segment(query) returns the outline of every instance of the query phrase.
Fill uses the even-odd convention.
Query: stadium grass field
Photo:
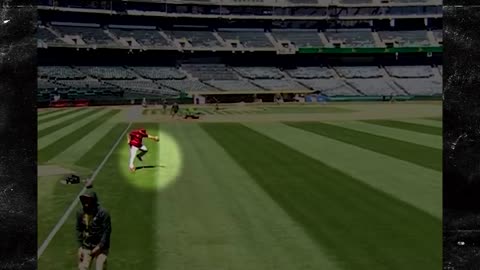
[[[108,264],[109,269],[174,269],[197,270],[322,269],[326,270],[375,269],[441,269],[442,164],[441,104],[415,104],[420,114],[407,107],[411,115],[391,115],[385,110],[378,113],[384,119],[373,119],[313,121],[225,122],[198,122],[178,120],[152,121],[156,116],[140,109],[135,118],[130,116],[128,110],[120,107],[47,110],[38,112],[38,155],[39,169],[38,190],[38,246],[42,245],[84,186],[60,184],[66,170],[88,178],[100,167],[94,181],[94,189],[98,194],[102,205],[111,212],[113,229]],[[39,269],[76,269],[75,223],[73,212],[54,235],[38,261]],[[149,152],[135,174],[129,173],[127,164],[128,152],[125,131],[142,126],[151,133],[160,135],[160,143],[146,142]],[[308,113],[317,113],[318,117],[350,114],[357,110],[356,105],[329,105],[328,109],[312,107]],[[295,113],[291,108],[267,108],[262,111],[276,111]],[[406,103],[391,106],[411,106]]]

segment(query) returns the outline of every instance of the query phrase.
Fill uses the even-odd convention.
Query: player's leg
[[[147,147],[145,145],[141,145],[143,146],[139,148],[140,152],[140,153],[136,155],[139,160],[142,161],[143,161],[142,158],[148,151]]]
[[[91,265],[92,258],[90,255],[90,250],[84,249],[82,248],[81,252],[81,256],[79,261],[78,268],[80,270],[88,270],[90,267],[90,263]]]
[[[95,266],[96,264],[96,270],[106,270],[107,268],[107,254],[106,256],[103,252],[96,257],[96,261]]]
[[[129,166],[130,170],[134,171],[135,170],[134,161],[138,148],[134,146],[130,146],[130,155]]]

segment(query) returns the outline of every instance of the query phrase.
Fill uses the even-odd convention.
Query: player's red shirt
[[[130,144],[131,146],[140,147],[142,146],[142,139],[149,136],[148,135],[146,131],[147,130],[141,129],[137,130],[135,130],[131,131],[129,135],[130,139]]]

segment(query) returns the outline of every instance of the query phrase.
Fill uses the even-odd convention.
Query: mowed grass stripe
[[[205,109],[201,111],[205,113],[207,113],[205,114],[213,115],[213,112],[211,110]]]
[[[428,168],[439,171],[442,171],[442,150],[433,148],[384,137],[340,127],[324,123],[302,123],[288,122],[287,125],[308,131],[346,143],[350,144],[373,151]]]
[[[56,111],[52,109],[50,110],[42,110],[38,109],[37,111],[37,115],[39,116],[52,113]]]
[[[344,270],[399,269],[435,269],[441,267],[441,224],[440,220],[369,186],[343,173],[239,124],[205,124],[201,126],[256,180],[258,184],[304,228],[318,244],[328,251],[328,255],[336,259]]]
[[[331,167],[341,171],[375,188],[393,196],[438,218],[442,217],[442,173],[385,155],[326,137],[280,123],[249,123],[244,125],[283,144],[288,146]]]
[[[119,110],[112,110],[107,113],[99,117],[78,129],[72,131],[72,132],[61,138],[56,140],[55,142],[44,148],[38,151],[38,162],[46,162],[65,150],[67,148],[88,134],[100,125],[107,121],[115,115],[121,111]]]
[[[158,147],[160,163],[166,167],[159,169],[157,179],[165,179],[171,165],[172,147],[166,144],[164,133],[169,134],[181,148],[182,163],[184,168],[174,183],[160,191],[157,197],[155,227],[157,231],[155,239],[158,244],[157,264],[155,269],[178,269],[178,265],[184,265],[184,269],[227,269],[231,270],[260,269],[275,269],[280,270],[303,269],[308,266],[313,269],[338,270],[329,259],[309,236],[290,217],[286,212],[273,201],[221,146],[196,124],[186,125],[177,125],[173,123],[162,124],[163,131]],[[179,251],[184,256],[176,256]]]
[[[407,123],[411,123],[421,125],[432,127],[442,128],[444,122],[435,120],[427,119],[402,119],[398,121]]]
[[[60,109],[52,109],[50,110],[38,111],[38,116],[41,117],[45,117],[49,115],[57,113],[63,111]]]
[[[109,134],[111,130],[115,128],[119,124],[112,122],[108,122],[101,125],[94,129],[88,134],[79,140],[74,143],[62,152],[47,162],[57,164],[64,164],[73,165],[88,152],[95,147],[96,143],[106,136],[110,136],[110,139],[115,138],[115,134]],[[100,159],[99,163],[102,161]]]
[[[442,137],[428,134],[415,132],[407,130],[394,128],[357,121],[350,121],[346,122],[326,122],[330,124],[358,131],[365,132],[376,135],[394,139],[438,149],[442,149]]]
[[[428,126],[405,122],[392,120],[364,120],[364,122],[383,126],[395,128],[408,130],[421,133],[440,136],[442,135],[442,129],[437,127]]]
[[[41,125],[48,122],[56,120],[66,116],[67,115],[80,111],[86,110],[86,108],[83,108],[79,109],[66,109],[57,111],[57,113],[43,117],[41,116],[39,116],[37,120],[39,126],[40,125]]]
[[[128,125],[127,123],[117,123],[114,127],[109,130],[100,140],[92,141],[90,146],[87,152],[82,155],[78,155],[75,163],[74,164],[78,166],[91,169],[95,169],[98,165],[103,159],[105,155],[111,148],[114,144],[115,140],[111,138],[118,138],[122,133]]]
[[[99,113],[102,109],[91,109],[93,110],[88,110],[82,111],[79,113],[74,113],[70,114],[65,117],[58,119],[60,121],[53,121],[48,123],[44,125],[39,125],[38,130],[38,138],[41,138],[50,134],[62,128],[68,127],[69,126],[74,125],[80,120],[95,114]]]
[[[52,109],[42,110],[38,109],[37,112],[38,116],[41,117],[45,117],[50,115],[50,116],[54,114],[63,112],[68,111],[73,109],[71,108],[56,108]]]
[[[66,127],[61,128],[48,135],[40,138],[38,138],[37,148],[40,150],[48,146],[53,143],[60,138],[69,134],[74,130],[78,129],[96,119],[104,115],[109,112],[111,111],[107,109],[108,110],[102,110],[97,113],[84,118],[76,122],[75,125],[71,125]]]

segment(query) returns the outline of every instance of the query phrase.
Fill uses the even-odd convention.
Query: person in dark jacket
[[[81,270],[89,270],[93,260],[95,259],[95,269],[98,270],[106,269],[106,262],[108,253],[110,246],[111,222],[110,215],[105,209],[100,206],[96,192],[88,191],[80,196],[80,200],[82,205],[82,209],[77,214],[76,231],[79,248],[78,252],[79,262],[78,268]]]
[[[173,118],[179,111],[179,106],[176,102],[172,105],[171,112],[171,117]]]

